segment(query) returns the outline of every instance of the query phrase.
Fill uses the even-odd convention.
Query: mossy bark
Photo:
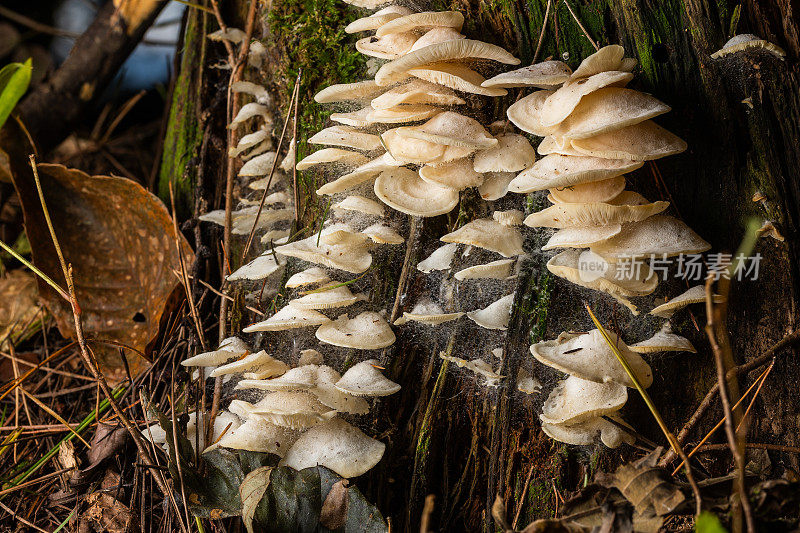
[[[688,152],[650,164],[630,176],[629,187],[652,199],[670,199],[673,211],[713,245],[714,252],[735,252],[749,217],[773,221],[787,240],[762,239],[755,250],[762,255],[759,279],[734,283],[729,326],[738,362],[756,356],[797,326],[795,312],[800,278],[798,228],[800,217],[800,90],[798,64],[800,26],[788,0],[749,0],[741,4],[724,0],[567,0],[592,38],[600,45],[619,43],[639,62],[633,87],[653,94],[674,108],[658,122],[688,141]],[[500,388],[487,390],[450,371],[437,354],[448,346],[400,336],[387,357],[392,378],[404,385],[399,395],[387,398],[376,413],[369,431],[389,444],[383,462],[358,483],[392,521],[393,531],[417,531],[426,494],[436,495],[432,526],[439,531],[493,531],[489,507],[498,492],[512,512],[519,510],[519,526],[532,519],[553,516],[561,499],[600,469],[610,469],[635,452],[579,449],[557,445],[540,432],[537,414],[542,400],[514,392],[514,379],[506,379]],[[604,298],[549,277],[535,235],[525,244],[532,252],[518,281],[512,325],[508,332],[501,374],[513,377],[519,365],[531,366],[527,346],[536,339],[553,337],[564,330],[585,330],[591,327],[580,301],[587,299],[605,322],[615,324],[627,341],[640,340],[661,325],[650,316],[633,317]],[[355,18],[356,10],[331,1],[280,0],[272,5],[271,29],[264,14],[265,30],[275,48],[271,71],[262,73],[279,88],[292,85],[298,66],[316,74],[303,85],[301,140],[326,119],[326,112],[311,103],[310,95],[326,84],[353,81],[361,76],[350,53],[338,52],[325,58],[322,76],[319,59],[303,50],[305,39],[323,39],[327,46],[352,47],[353,40],[325,25]],[[677,433],[715,380],[713,359],[702,332],[704,313],[674,323],[698,348],[698,355],[673,355],[651,358],[656,378],[650,393],[670,426]],[[462,10],[467,17],[466,35],[506,46],[527,64],[533,59],[546,8],[547,0],[463,0],[418,7]],[[782,354],[755,408],[749,441],[800,445],[800,400],[793,384],[800,369],[793,354]],[[539,58],[560,57],[574,67],[594,49],[562,2],[554,1]],[[734,33],[753,32],[787,50],[786,62],[766,52],[747,53],[716,60],[709,58]],[[663,437],[640,400],[632,395],[625,416],[647,439],[664,444]],[[500,118],[517,95],[515,90],[507,98],[473,104],[469,108],[489,121]],[[388,268],[375,275],[387,310],[393,307],[398,271]],[[444,217],[424,221],[420,239],[437,239],[448,220]],[[657,297],[680,294],[687,286],[673,279],[662,285]],[[320,212],[308,182],[302,196],[306,214]],[[797,456],[774,452],[772,462],[797,470]],[[716,455],[709,463],[711,470],[726,471],[730,458]],[[485,205],[465,205],[463,216],[487,213]],[[719,409],[714,407],[703,422],[706,429],[718,419]],[[326,16],[311,16],[307,9],[322,9]],[[412,294],[416,286],[412,279],[407,286]],[[751,201],[757,191],[765,199]]]

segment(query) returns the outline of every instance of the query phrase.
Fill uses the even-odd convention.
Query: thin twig
[[[296,83],[297,89],[295,93],[293,124],[293,131],[292,146],[289,147],[288,152],[293,154],[292,171],[293,184],[294,202],[295,227],[299,229],[300,223],[300,199],[298,185],[296,164],[297,162],[297,147],[298,143],[297,130],[299,110],[299,88],[301,83],[302,67],[298,71],[298,75]]]
[[[392,311],[389,322],[393,324],[398,317],[400,312],[402,298],[405,291],[405,286],[409,275],[414,247],[419,230],[420,222],[420,218],[415,216],[410,216],[410,221],[409,234],[406,243],[406,252],[404,258]]]
[[[595,50],[599,50],[599,46],[592,38],[575,13],[567,0],[563,0],[565,5],[576,22],[590,43],[595,49]]]
[[[547,0],[546,8],[537,44],[533,58],[531,63],[536,63],[543,42],[543,38],[547,27],[549,14],[552,2],[552,0]]]

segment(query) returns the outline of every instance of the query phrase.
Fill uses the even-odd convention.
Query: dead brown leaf
[[[115,486],[119,484],[120,480],[119,475],[109,471],[104,479],[100,490],[87,496],[86,501],[88,508],[81,517],[81,529],[85,531],[93,531],[107,533],[125,533],[132,524],[133,518],[129,508],[113,496],[116,492]]]
[[[172,270],[179,268],[172,222],[162,202],[135,182],[121,177],[90,176],[83,172],[58,165],[40,164],[38,168],[45,200],[66,261],[72,265],[78,301],[82,309],[84,331],[92,338],[91,347],[109,381],[116,382],[126,377],[117,346],[97,341],[110,341],[124,344],[142,352],[157,332],[164,305],[177,282]],[[58,259],[43,213],[32,175],[15,168],[15,182],[25,217],[25,227],[31,246],[34,265],[66,287]],[[41,296],[65,337],[74,337],[73,317],[69,305],[41,279],[37,279]],[[136,375],[147,366],[144,359],[126,350],[131,374]],[[187,262],[194,260],[188,243],[180,237]]]
[[[632,503],[639,514],[646,515],[651,508],[659,517],[665,515],[676,509],[686,498],[682,491],[672,482],[668,480],[663,470],[656,466],[662,448],[658,448],[646,456],[634,462],[620,466],[614,474],[613,485]]]
[[[22,332],[36,316],[39,311],[38,306],[38,291],[35,277],[31,273],[21,270],[15,270],[7,273],[5,277],[0,278],[0,350],[5,346],[7,338],[12,338]]]
[[[152,17],[154,12],[161,8],[159,6],[163,0],[114,0],[114,5],[117,10],[117,14],[124,22],[126,26],[126,31],[131,36],[141,24]]]
[[[336,530],[343,527],[347,520],[349,501],[348,480],[343,479],[333,484],[321,507],[320,516],[320,524],[330,530]]]

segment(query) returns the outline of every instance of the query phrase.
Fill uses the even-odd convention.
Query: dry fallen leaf
[[[245,477],[240,486],[239,490],[242,503],[242,518],[248,533],[254,533],[253,521],[255,512],[261,500],[269,485],[273,467],[265,466],[256,469],[251,472]]]
[[[646,456],[634,462],[620,466],[614,474],[614,485],[634,506],[637,513],[645,515],[651,506],[656,515],[662,516],[671,512],[685,500],[685,495],[674,483],[668,480],[663,469],[655,467],[662,449],[658,448]]]
[[[161,0],[114,0],[114,5],[118,14],[124,22],[128,35],[132,35],[140,25],[154,16],[154,13],[160,9]]]
[[[172,221],[162,202],[134,181],[117,177],[94,176],[59,165],[40,164],[38,168],[45,200],[66,261],[72,265],[78,301],[83,313],[83,326],[93,351],[109,381],[116,382],[126,377],[117,346],[97,341],[115,341],[143,352],[147,344],[156,334],[165,303],[178,282],[172,271],[179,268]],[[32,175],[16,168],[15,182],[25,217],[25,227],[31,246],[34,265],[65,287],[65,281],[43,213]],[[74,337],[73,316],[69,304],[43,281],[37,278],[40,294],[65,337]],[[144,359],[126,349],[131,374],[135,376],[147,366]],[[193,255],[188,243],[181,237],[185,260],[191,264]]]
[[[11,338],[21,333],[38,314],[38,292],[35,277],[27,271],[15,270],[7,273],[6,277],[0,278],[0,349],[5,346],[7,338]]]
[[[348,480],[343,479],[333,484],[321,507],[320,516],[320,524],[330,530],[336,530],[341,528],[346,524],[349,504]]]
[[[83,530],[110,533],[122,533],[135,530],[134,518],[128,507],[112,496],[119,493],[116,488],[121,481],[120,476],[114,472],[108,471],[99,491],[89,494],[86,498],[87,509],[81,516]]]

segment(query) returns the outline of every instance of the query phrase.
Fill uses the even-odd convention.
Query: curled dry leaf
[[[159,321],[170,296],[178,282],[172,270],[180,269],[172,221],[166,209],[159,199],[131,180],[117,177],[95,176],[59,165],[40,164],[38,168],[45,200],[66,262],[72,266],[77,298],[82,310],[83,327],[102,370],[110,381],[117,381],[125,375],[117,346],[90,340],[119,342],[141,352],[158,331]],[[46,274],[66,288],[64,277],[45,219],[31,173],[16,168],[15,184],[22,206],[34,264]],[[63,336],[72,338],[75,334],[72,311],[68,303],[43,281],[37,278],[41,298],[55,319]],[[130,370],[134,376],[146,367],[145,359],[126,349]],[[188,242],[180,236],[184,258],[189,265],[194,258]]]
[[[23,270],[15,270],[7,273],[6,277],[0,278],[0,348],[4,347],[9,337],[13,342],[18,335],[22,334],[31,321],[35,319],[38,312],[37,300],[38,296],[36,281],[33,275]]]
[[[348,492],[349,480],[343,479],[333,484],[321,507],[320,516],[320,524],[330,530],[336,530],[343,527],[346,524],[349,504],[349,490]]]

